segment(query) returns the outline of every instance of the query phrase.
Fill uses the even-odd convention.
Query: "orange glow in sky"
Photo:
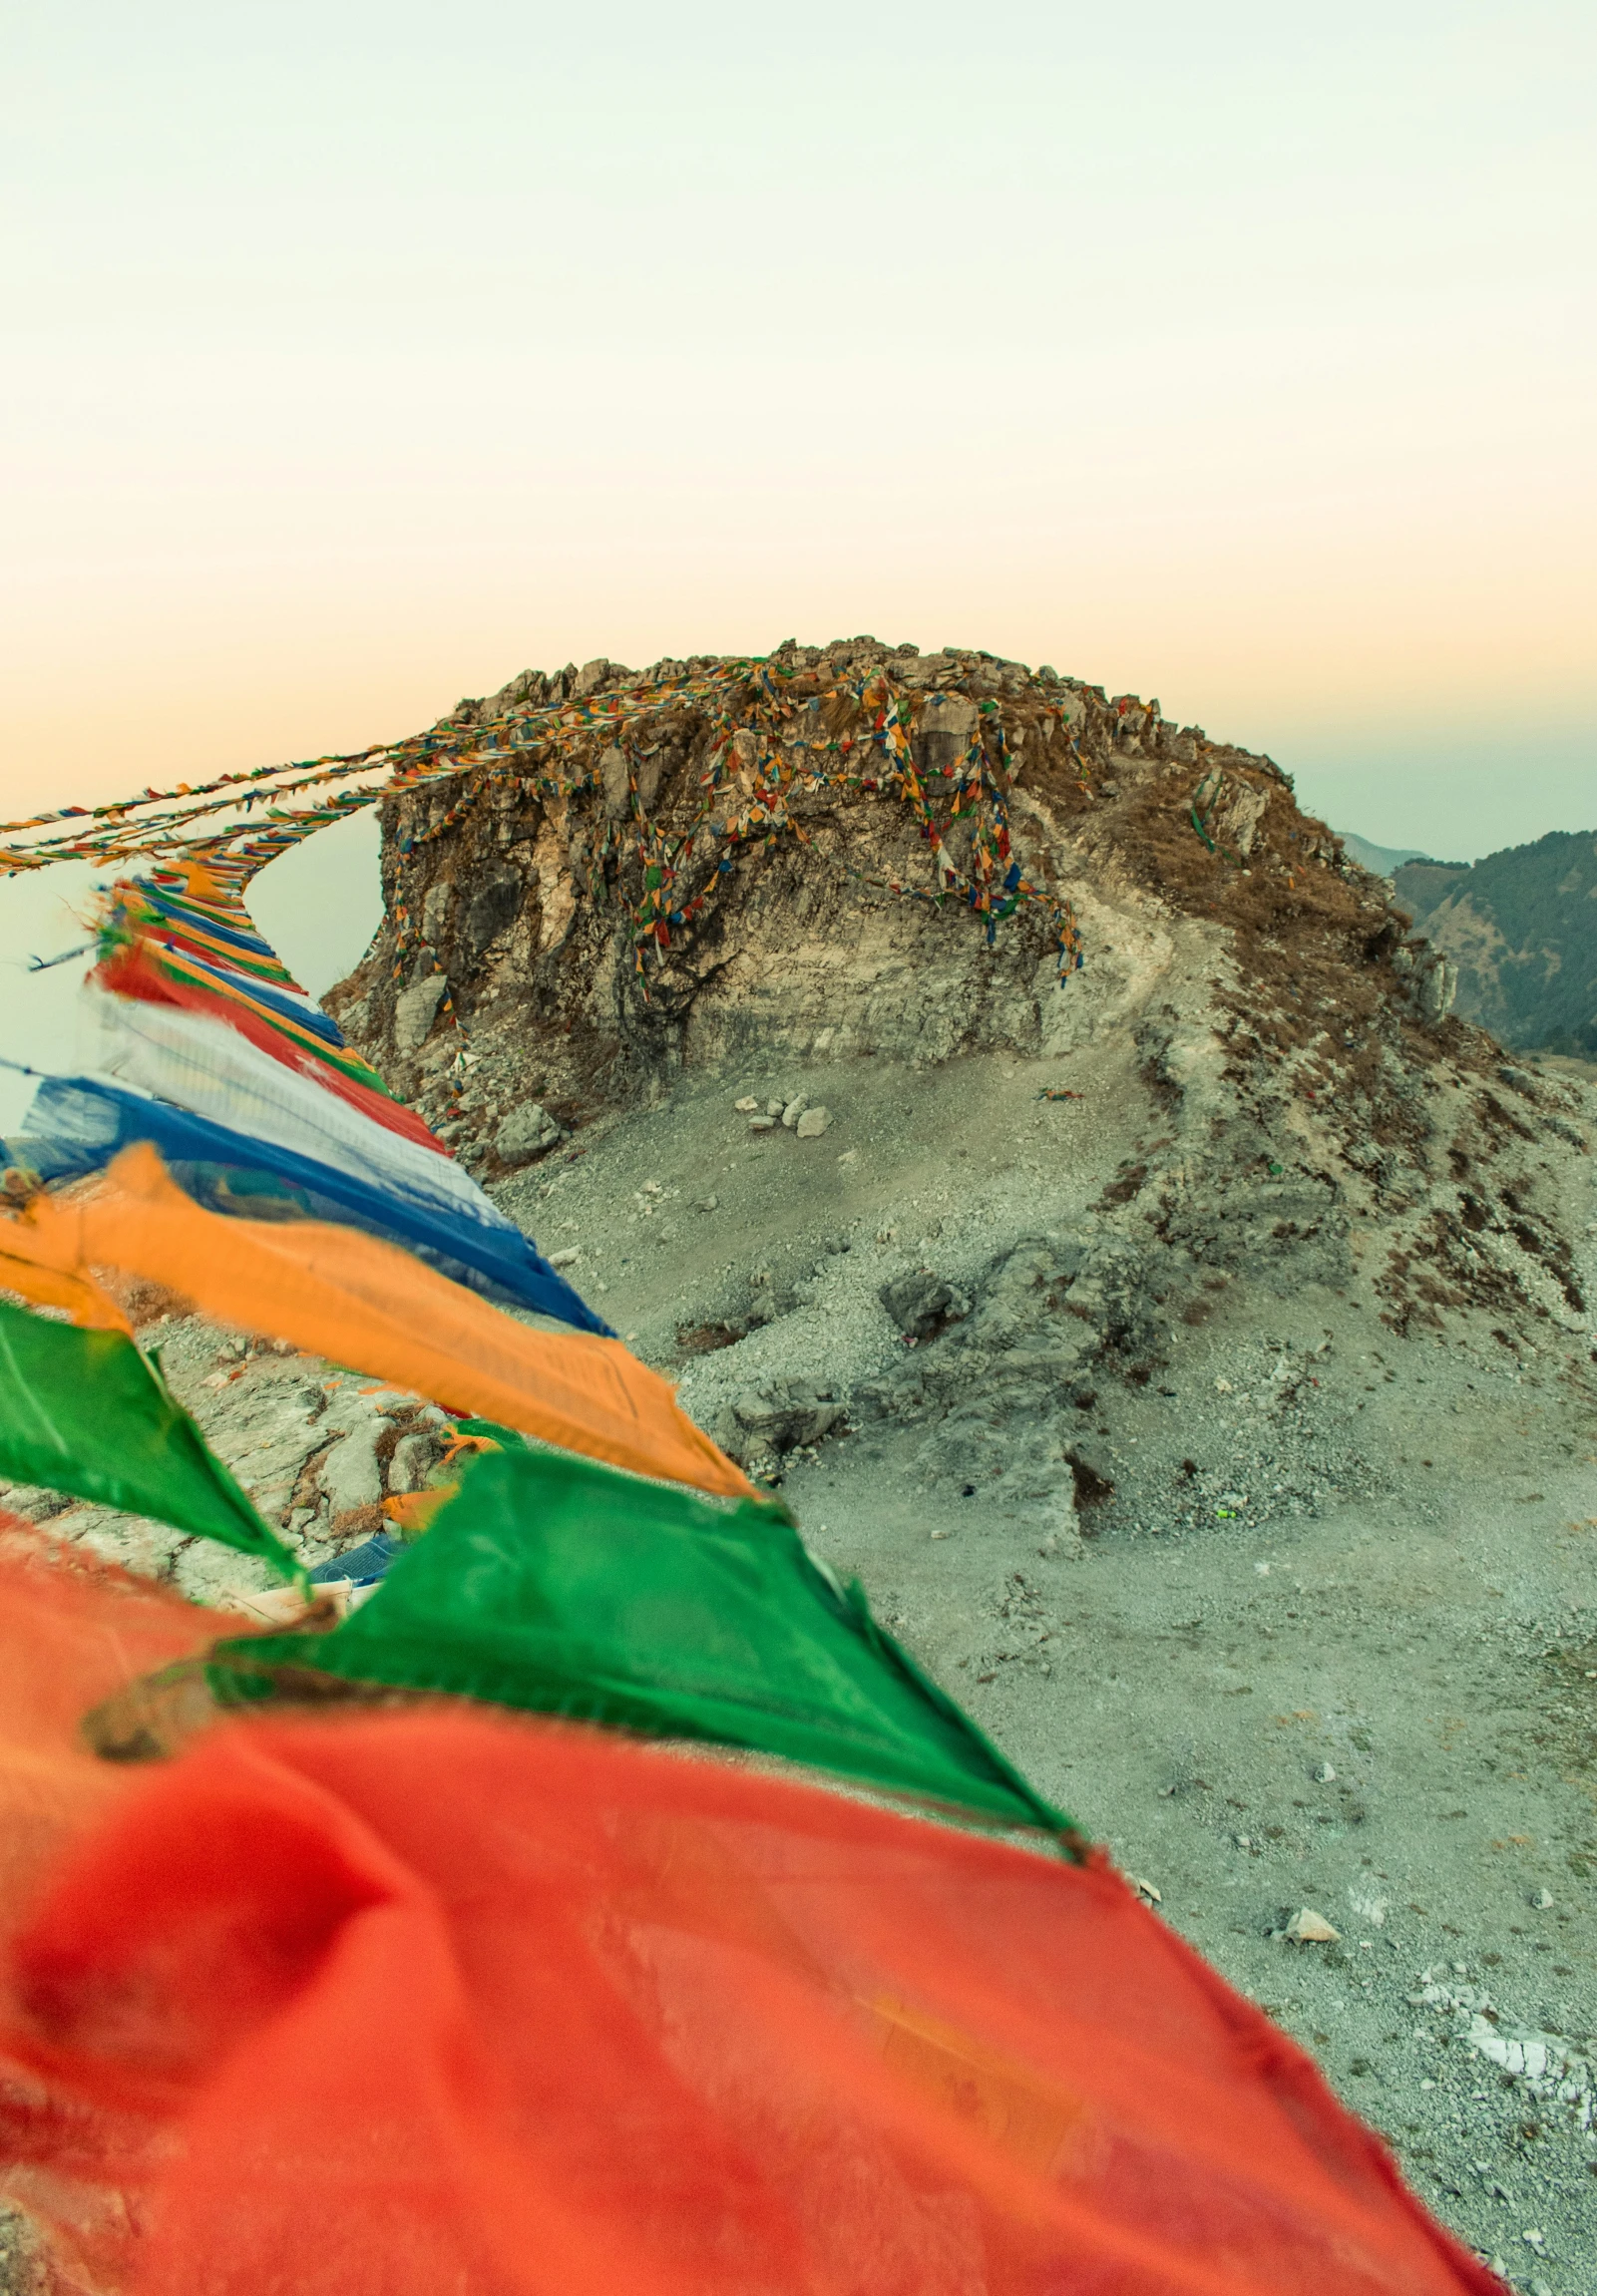
[[[1271,752],[1338,827],[1462,858],[1554,828],[1596,827],[1589,240],[1592,14],[1563,6],[1130,7],[819,5],[796,16],[725,6],[557,12],[534,5],[90,5],[7,19],[8,259],[0,799],[9,813],[398,736],[530,664],[741,650],[852,633],[979,645],[1161,700],[1167,713]]]

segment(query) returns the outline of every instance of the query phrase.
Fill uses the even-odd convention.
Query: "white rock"
[[[773,1118],[779,1118],[783,1115],[784,1103],[781,1099],[771,1099],[766,1102],[766,1114]]]
[[[606,814],[612,819],[621,819],[629,811],[629,777],[625,752],[611,744],[602,752],[599,761]]]
[[[378,1503],[382,1496],[382,1477],[375,1449],[380,1426],[369,1424],[356,1429],[334,1445],[321,1462],[318,1479],[333,1518],[356,1508]]]
[[[806,1108],[797,1118],[795,1128],[798,1138],[811,1138],[820,1136],[829,1126],[831,1119],[829,1110],[824,1106]]]
[[[718,1198],[713,1194],[698,1200],[697,1209],[704,1213],[714,1213],[718,1208]]]
[[[1543,1886],[1530,1901],[1533,1907],[1539,1910],[1551,1909],[1555,1902],[1550,1892]]]
[[[776,1116],[768,1114],[752,1116],[749,1120],[749,1131],[757,1133],[766,1132],[775,1128],[777,1120]]]
[[[1337,1781],[1337,1773],[1330,1760],[1325,1760],[1315,1770],[1313,1774],[1316,1781],[1323,1784]]]
[[[737,1112],[748,1114],[756,1112],[759,1104],[756,1098],[750,1094],[737,1098],[733,1105]]]
[[[784,1106],[781,1113],[781,1120],[784,1128],[794,1129],[808,1106],[807,1095],[798,1094]]]
[[[396,1048],[403,1053],[414,1052],[425,1042],[447,989],[447,978],[440,972],[426,977],[400,992],[395,1005],[394,1038]]]
[[[576,1265],[582,1260],[582,1247],[569,1247],[548,1255],[549,1265],[556,1270],[566,1269]]]
[[[1143,1899],[1154,1904],[1162,1903],[1162,1895],[1158,1888],[1150,1882],[1140,1877],[1128,1874],[1127,1878],[1135,1892]]]
[[[1338,1942],[1341,1935],[1323,1914],[1310,1907],[1303,1907],[1286,1926],[1283,1934],[1289,1939],[1299,1942]]]

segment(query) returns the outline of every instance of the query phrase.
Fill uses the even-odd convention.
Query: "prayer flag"
[[[267,1526],[226,1468],[212,1454],[195,1422],[172,1397],[154,1364],[120,1332],[82,1330],[0,1303],[0,1469],[15,1479],[156,1519],[263,1559],[286,1580],[303,1575],[291,1551]]]
[[[304,1696],[304,1675],[452,1694],[657,1734],[714,1740],[804,1763],[996,1822],[1056,1830],[1067,1825],[875,1622],[859,1585],[845,1587],[807,1552],[785,1508],[761,1497],[726,1503],[629,1477],[568,1454],[513,1447],[474,1458],[456,1495],[416,1544],[394,1561],[374,1594],[330,1634],[283,1634],[218,1645],[208,1672],[218,1697],[241,1700]]]

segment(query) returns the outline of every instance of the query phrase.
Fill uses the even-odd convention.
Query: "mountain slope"
[[[1488,1029],[1507,1045],[1597,1058],[1597,834],[1554,832],[1527,846],[1501,851],[1460,872],[1421,862],[1402,867],[1397,874],[1397,897],[1435,947],[1458,968],[1458,1011]]]

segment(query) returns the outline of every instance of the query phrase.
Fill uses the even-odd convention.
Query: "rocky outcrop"
[[[1492,1042],[1451,1015],[1457,972],[1446,952],[1411,937],[1386,883],[1355,865],[1274,763],[1165,720],[1158,705],[969,650],[930,655],[864,638],[816,648],[787,643],[762,663],[701,657],[633,673],[603,659],[550,678],[532,671],[442,722],[440,737],[499,761],[384,804],[385,923],[365,963],[329,1000],[356,1041],[490,1182],[532,1164],[608,1111],[646,1104],[682,1073],[785,1058],[810,1069],[874,1056],[912,1068],[985,1051],[1040,1059],[1124,1031],[1168,1114],[1167,1137],[1117,1175],[1104,1205],[1147,1252],[1281,1286],[1348,1277],[1353,1231],[1372,1218],[1387,1244],[1386,1310],[1400,1326],[1465,1297],[1538,1314],[1584,1314],[1582,1283],[1550,1240],[1559,1218],[1530,1145],[1570,1126],[1555,1079],[1530,1079],[1505,1101]]]
[[[389,800],[384,811],[385,926],[365,966],[331,1001],[350,1031],[441,1124],[459,1123],[495,1170],[490,1132],[532,1101],[560,1127],[654,1089],[678,1069],[776,1050],[936,1061],[988,1046],[1037,1053],[1058,1029],[1058,913],[1094,881],[1093,848],[1135,850],[1134,826],[1150,798],[1180,821],[1195,904],[1212,903],[1216,869],[1230,904],[1277,829],[1302,871],[1330,872],[1336,844],[1320,826],[1301,823],[1277,768],[1169,723],[1150,705],[972,652],[919,653],[860,640],[823,649],[784,646],[762,666],[697,659],[632,674],[603,661],[550,680],[529,672],[486,702],[462,705],[444,729],[464,743],[503,728],[504,765]],[[990,937],[968,912],[985,828],[1002,829],[993,906],[1011,867],[1032,885]],[[903,729],[902,750],[883,744],[883,718]]]

